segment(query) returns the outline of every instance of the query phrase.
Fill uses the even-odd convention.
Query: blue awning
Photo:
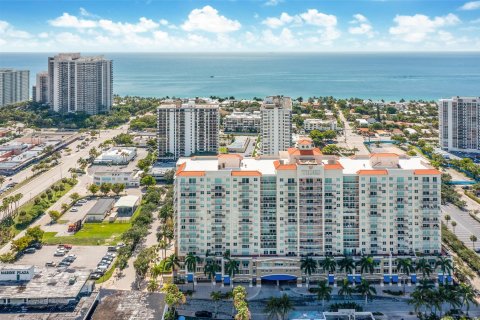
[[[354,278],[352,274],[348,274],[347,277],[349,283],[353,283],[354,279]]]
[[[392,275],[392,283],[396,284],[397,282],[398,284],[398,276],[399,275],[396,274]]]
[[[230,276],[224,276],[224,283],[225,285],[229,285],[230,283]]]
[[[447,275],[447,282],[450,283],[454,280],[453,279],[451,275]]]
[[[335,280],[335,275],[331,274],[329,274],[328,279],[329,284],[332,285],[334,284]]]
[[[384,274],[384,283],[388,284],[389,282],[390,284],[390,275],[388,275]]]
[[[412,274],[411,277],[411,283],[414,284],[417,282],[417,275],[416,274]]]
[[[216,281],[221,282],[222,280],[222,274],[220,273],[216,273],[215,278]]]
[[[441,273],[439,273],[438,276],[438,282],[443,283],[444,281],[444,275]]]
[[[193,273],[189,273],[188,275],[187,273],[187,282],[191,283],[192,282],[194,281]]]
[[[356,275],[355,278],[355,282],[357,283],[361,283],[362,277],[361,279],[361,275]]]
[[[273,274],[275,275],[271,275],[263,276],[261,278],[262,280],[277,281],[287,281],[296,280],[297,278],[296,276],[285,274]]]

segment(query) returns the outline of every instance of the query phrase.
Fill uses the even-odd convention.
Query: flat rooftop
[[[88,211],[87,215],[93,214],[104,213],[108,211],[112,206],[115,201],[114,199],[108,198],[102,198],[98,200],[97,201],[93,207]]]
[[[88,279],[90,272],[83,270],[68,269],[65,271],[60,271],[55,268],[35,268],[35,275],[30,281],[16,282],[0,282],[0,299],[20,299],[27,298],[31,299],[54,298],[76,298]],[[72,277],[76,277],[76,281],[70,286],[69,281]],[[22,266],[15,266],[15,268],[19,268]]]

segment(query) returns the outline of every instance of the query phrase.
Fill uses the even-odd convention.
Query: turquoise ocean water
[[[321,96],[332,96],[342,98],[354,97],[391,100],[406,99],[434,99],[456,95],[467,95],[480,96],[480,53],[281,53],[240,53],[236,54],[188,53],[106,53],[106,57],[114,60],[114,93],[122,95],[191,97],[216,95],[243,98],[262,97],[267,95],[280,94],[296,97]],[[39,71],[46,70],[48,53],[0,53],[0,67],[25,68],[31,70],[31,84],[34,84],[34,74]]]

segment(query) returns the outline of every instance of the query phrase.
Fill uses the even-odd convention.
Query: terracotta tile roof
[[[219,153],[218,158],[235,158],[244,159],[242,158],[244,157],[239,154],[220,154]]]
[[[297,168],[296,164],[281,164],[279,160],[275,160],[274,163],[275,169],[278,170],[296,170]]]
[[[325,170],[343,170],[344,168],[341,164],[337,162],[338,163],[332,164],[325,164],[324,167]]]
[[[416,169],[418,170],[414,170],[414,174],[417,175],[441,175],[441,172],[436,169]]]
[[[318,148],[314,148],[310,150],[300,150],[296,148],[288,148],[287,150],[290,155],[300,155],[304,156],[313,155],[322,155],[322,153],[320,149]]]
[[[231,172],[231,176],[260,176],[262,175],[261,172],[257,171],[252,171],[242,170],[240,171],[233,171]]]
[[[308,145],[312,143],[312,140],[307,138],[305,138],[298,140],[298,142],[296,143],[304,145]]]
[[[399,155],[394,153],[374,153],[370,154],[370,157],[378,156],[381,157],[399,157]]]
[[[185,169],[186,165],[185,161],[184,163],[180,164],[177,169],[176,173],[177,175]]]
[[[177,172],[177,176],[190,177],[190,176],[194,177],[201,176],[205,176],[205,171],[182,171],[178,173]]]
[[[360,170],[356,172],[358,173],[356,174],[361,175],[387,175],[388,173],[388,171],[386,170]]]

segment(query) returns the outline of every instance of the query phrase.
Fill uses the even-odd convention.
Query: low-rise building
[[[144,171],[138,170],[123,170],[117,167],[103,167],[93,173],[93,183],[99,186],[103,183],[110,183],[114,184],[118,183],[123,184],[127,187],[138,187],[140,184],[141,174]]]
[[[233,132],[254,133],[258,133],[260,130],[262,122],[262,119],[260,111],[254,111],[253,113],[249,112],[240,112],[236,111],[231,114],[226,116],[225,117],[223,123],[225,132]]]
[[[336,120],[332,120],[312,119],[305,119],[304,122],[304,129],[307,133],[313,130],[325,131],[330,130],[337,130],[337,122]]]
[[[120,165],[127,164],[135,158],[137,154],[136,147],[113,147],[105,151],[99,156],[94,160],[94,164]]]
[[[235,136],[235,141],[229,145],[227,147],[228,152],[237,153],[241,153],[245,152],[250,142],[250,138],[249,137],[241,136],[237,136],[236,138]]]
[[[140,203],[140,197],[135,195],[126,195],[128,196],[123,196],[121,197],[115,202],[114,207],[115,208],[117,217],[131,217]]]
[[[85,221],[88,222],[98,222],[103,221],[113,207],[115,202],[115,200],[111,198],[102,198],[97,200],[97,201],[94,205],[87,213],[85,217]]]
[[[366,119],[363,119],[359,118],[361,119],[356,119],[355,121],[359,127],[366,127],[370,124],[369,123]]]

